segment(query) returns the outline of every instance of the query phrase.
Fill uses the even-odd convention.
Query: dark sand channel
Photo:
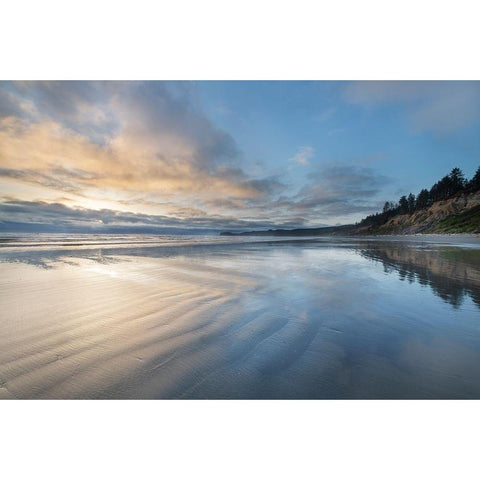
[[[250,399],[399,398],[480,398],[480,250],[477,238],[352,239],[271,239],[211,240],[138,239],[134,244],[131,238],[85,242],[80,239],[8,240],[0,249],[0,398],[148,398]]]

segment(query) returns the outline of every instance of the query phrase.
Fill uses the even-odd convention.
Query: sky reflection
[[[351,239],[248,241],[234,244],[214,243],[113,246],[108,244],[78,248],[1,247],[0,300],[5,319],[0,325],[0,380],[6,389],[0,393],[18,398],[480,398],[480,325],[478,321],[480,260],[478,249],[446,245]]]

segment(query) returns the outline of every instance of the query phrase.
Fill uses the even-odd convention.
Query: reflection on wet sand
[[[67,246],[2,248],[0,275],[0,398],[480,398],[479,249],[430,244],[337,239],[227,244],[89,246],[78,250]]]
[[[420,248],[405,244],[392,245],[387,243],[381,244],[376,243],[372,248],[363,248],[359,251],[364,257],[382,262],[386,273],[397,271],[401,281],[418,282],[421,286],[429,285],[433,292],[445,301],[458,309],[465,297],[470,297],[480,309],[480,249],[465,249],[454,247],[424,247]]]

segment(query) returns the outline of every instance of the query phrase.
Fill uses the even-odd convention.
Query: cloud
[[[337,107],[329,107],[313,116],[314,121],[318,122],[323,123],[327,121],[334,116],[337,110]]]
[[[474,123],[480,121],[480,82],[426,81],[388,81],[382,82],[373,81],[369,82],[351,82],[345,88],[343,94],[345,100],[349,103],[370,108],[385,107],[393,105],[404,107],[406,117],[416,131],[430,131],[440,134],[449,134],[470,126]]]
[[[109,107],[114,88],[114,82],[57,81],[57,82],[37,81],[0,82],[0,92],[8,95],[15,104],[14,116],[33,122],[47,120],[58,123],[98,143],[104,142],[106,137],[114,133],[119,127],[117,120]],[[11,114],[8,110],[4,110],[0,105],[0,118]]]
[[[184,228],[229,229],[314,226],[351,219],[354,213],[370,213],[377,208],[375,197],[387,180],[370,169],[344,165],[328,165],[308,176],[306,186],[287,197],[291,189],[282,176],[255,175],[245,170],[243,153],[231,135],[211,122],[203,112],[193,84],[170,82],[0,82],[0,180],[16,198],[4,199],[0,212],[3,229],[22,224],[26,229],[54,223],[59,228],[103,229],[107,228]],[[307,166],[314,153],[312,146],[301,146],[290,161]]]
[[[316,218],[322,221],[341,218],[350,222],[353,214],[364,213],[370,213],[378,209],[381,203],[376,198],[386,184],[390,183],[390,179],[370,168],[343,164],[330,164],[308,175],[309,182],[293,197],[283,197],[279,199],[277,206],[301,215]]]
[[[70,193],[80,193],[80,189],[74,185],[76,184],[64,180],[61,174],[56,176],[54,171],[51,175],[34,170],[26,169],[13,169],[0,167],[0,177],[8,178],[36,184]],[[58,171],[63,173],[61,167],[56,171]],[[91,178],[89,173],[87,178]]]
[[[291,221],[247,220],[233,216],[208,214],[198,209],[181,209],[177,211],[178,217],[173,217],[161,215],[148,215],[140,213],[119,211],[107,209],[95,210],[83,208],[74,208],[68,207],[62,203],[51,203],[39,201],[26,201],[5,197],[0,205],[0,231],[66,231],[87,232],[91,231],[106,232],[155,232],[159,233],[173,229],[213,230],[234,229],[262,229],[282,226],[286,228],[298,226],[303,219],[296,218]]]
[[[335,197],[348,198],[361,198],[370,197],[378,193],[384,185],[390,182],[389,178],[383,175],[379,174],[372,168],[352,165],[338,164],[333,164],[322,168],[322,169],[316,172],[308,174],[308,177],[318,185],[322,187],[323,191]]]
[[[314,152],[314,151],[313,147],[309,146],[303,146],[298,148],[296,154],[288,160],[294,162],[295,162],[302,165],[306,165],[309,164],[309,159],[313,156]]]
[[[341,133],[345,131],[345,129],[343,128],[336,128],[328,130],[327,135],[330,137]]]
[[[2,111],[0,123],[0,166],[4,168],[4,172],[18,170],[15,179],[90,196],[94,190],[115,192],[116,197],[137,192],[152,192],[160,198],[170,195],[189,197],[193,200],[218,196],[238,198],[253,198],[268,195],[273,187],[272,180],[250,177],[241,167],[241,154],[233,138],[227,133],[215,127],[202,113],[188,85],[156,82],[27,82],[1,84],[6,106]]]
[[[15,116],[19,116],[23,114],[22,108],[14,94],[4,88],[0,88],[0,118],[4,117]]]

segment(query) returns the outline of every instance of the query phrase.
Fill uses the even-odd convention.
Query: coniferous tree
[[[416,201],[415,196],[411,192],[408,196],[407,200],[408,204],[408,211],[411,215],[415,210]]]
[[[449,188],[450,186],[449,196],[452,196],[464,190],[466,182],[465,177],[462,171],[457,167],[452,169],[449,175],[450,183]]]
[[[452,188],[452,181],[449,175],[445,176],[439,181],[433,185],[430,191],[430,195],[433,202],[441,200],[445,200],[451,196]]]
[[[429,192],[429,196],[432,202],[432,203],[438,200],[439,194],[439,182],[436,182],[431,188]]]
[[[480,168],[479,166],[475,174],[472,178],[468,183],[468,190],[474,192],[472,191],[476,191],[480,189]]]
[[[416,204],[416,209],[424,209],[430,206],[430,195],[428,190],[426,189],[422,189],[418,195],[417,197]]]
[[[385,202],[382,212],[370,215],[361,221],[360,224],[380,225],[386,222],[390,218],[398,214],[403,214],[412,213],[418,210],[430,207],[435,201],[446,200],[462,192],[472,192],[480,190],[480,166],[477,170],[474,176],[468,181],[465,177],[461,169],[454,167],[451,172],[433,185],[430,190],[422,189],[416,198],[411,192],[408,196],[402,196],[398,202]]]
[[[409,207],[408,201],[406,196],[402,196],[399,200],[399,213],[404,214],[408,213]]]

